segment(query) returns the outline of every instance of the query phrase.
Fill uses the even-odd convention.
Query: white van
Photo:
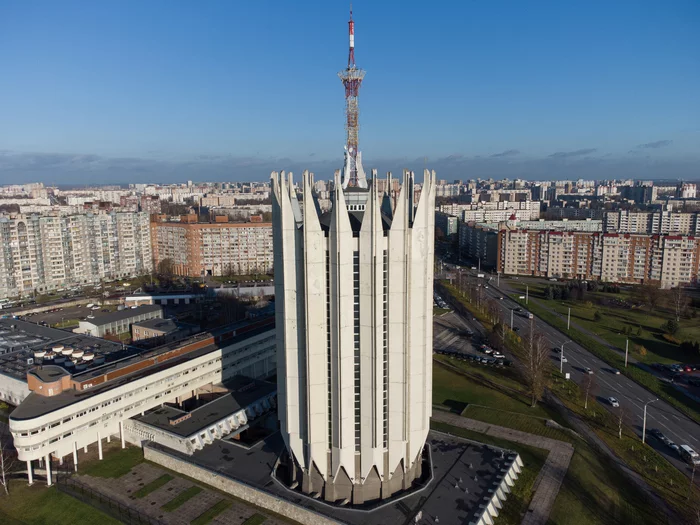
[[[694,465],[700,465],[700,455],[696,452],[688,445],[681,445],[679,448],[679,453],[682,459],[688,463]]]

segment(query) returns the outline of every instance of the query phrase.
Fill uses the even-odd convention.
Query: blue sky
[[[348,3],[334,0],[295,1],[62,1],[0,0],[0,183],[37,179],[59,183],[198,180],[264,180],[272,169],[311,169],[324,178],[342,163],[344,90],[336,74],[346,64]],[[368,71],[360,95],[360,144],[366,168],[393,169],[435,167],[443,178],[500,177],[554,178],[655,177],[700,179],[700,2],[694,0],[536,1],[469,1],[355,0],[356,62]]]

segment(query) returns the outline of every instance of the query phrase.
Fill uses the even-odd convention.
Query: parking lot
[[[38,324],[44,323],[48,326],[63,325],[68,325],[68,321],[76,321],[72,325],[77,326],[77,320],[84,320],[93,311],[85,306],[87,305],[68,307],[64,308],[57,305],[49,311],[32,314],[28,314],[23,317],[24,320]],[[102,306],[99,310],[113,311],[116,307]]]

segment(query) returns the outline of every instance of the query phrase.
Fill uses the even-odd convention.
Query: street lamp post
[[[529,303],[529,287],[530,286],[526,285],[526,305],[530,304]]]
[[[500,272],[498,272],[497,275],[497,287],[500,287]]]
[[[511,320],[510,325],[511,331],[513,330],[514,318],[514,311],[515,310],[511,309]]]
[[[563,373],[563,369],[564,349],[564,345],[572,341],[567,341],[563,343],[562,343],[561,347],[560,358],[560,373]]]
[[[626,339],[625,359],[625,368],[627,368],[628,364],[628,353],[629,341],[630,340]]]
[[[569,306],[568,310],[567,327],[567,332],[570,328],[570,319],[571,309]]]
[[[658,398],[647,402],[644,406],[643,425],[642,439],[642,443],[645,443],[646,424],[647,414],[647,406],[652,403],[658,401]]]

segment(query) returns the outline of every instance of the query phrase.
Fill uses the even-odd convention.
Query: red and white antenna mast
[[[354,48],[354,21],[352,17],[352,3],[350,6],[350,18],[348,23],[349,31],[349,46],[348,65],[346,69],[337,73],[345,88],[346,110],[346,130],[347,134],[346,145],[346,153],[349,157],[349,163],[350,169],[348,186],[357,186],[357,158],[359,143],[359,112],[358,97],[361,84],[366,71],[357,68],[355,63]]]

